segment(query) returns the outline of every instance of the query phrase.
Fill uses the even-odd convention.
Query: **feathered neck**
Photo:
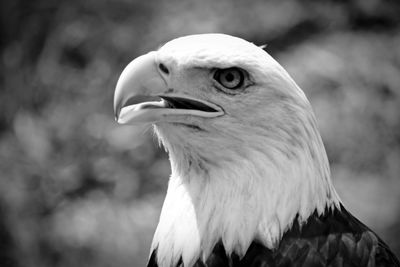
[[[285,231],[289,229],[296,218],[302,224],[314,211],[321,215],[324,210],[340,206],[340,201],[331,183],[329,166],[325,150],[318,132],[313,133],[312,142],[306,142],[290,153],[282,147],[280,143],[272,140],[267,136],[242,144],[240,153],[233,153],[231,148],[224,147],[227,152],[219,155],[219,151],[224,151],[223,147],[212,148],[202,145],[196,146],[197,142],[193,140],[190,147],[176,139],[166,131],[158,130],[157,133],[169,153],[172,172],[165,201],[162,210],[159,223],[153,240],[152,251],[157,249],[157,260],[160,266],[174,266],[181,259],[185,266],[192,266],[198,258],[206,260],[216,243],[221,240],[227,254],[236,253],[239,257],[244,255],[252,241],[256,240],[269,248],[276,247]]]

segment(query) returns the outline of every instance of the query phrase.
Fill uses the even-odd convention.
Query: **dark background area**
[[[123,68],[134,58],[178,36],[207,32],[223,32],[241,37],[260,45],[268,44],[267,51],[285,67],[306,93],[314,108],[332,167],[333,181],[346,207],[374,230],[400,255],[400,2],[369,0],[347,1],[179,1],[79,0],[61,1],[41,0],[35,1],[7,0],[0,3],[0,267],[141,266],[146,262],[153,233],[156,226],[170,171],[167,156],[151,135],[142,128],[116,125],[113,118],[112,101],[115,84]]]

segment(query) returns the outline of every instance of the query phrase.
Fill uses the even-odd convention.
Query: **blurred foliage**
[[[223,32],[241,37],[259,44],[268,44],[267,50],[283,64],[307,94],[316,112],[332,166],[333,180],[345,204],[352,212],[369,225],[400,255],[400,76],[400,2],[394,0],[312,1],[200,1],[78,0],[62,1],[40,0],[36,1],[8,0],[0,3],[0,266],[27,266],[143,266],[146,261],[151,240],[158,218],[170,171],[167,156],[146,129],[118,126],[112,118],[112,99],[115,83],[124,66],[135,57],[177,36],[206,32]]]

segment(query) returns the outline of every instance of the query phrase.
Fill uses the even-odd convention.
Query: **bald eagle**
[[[372,231],[349,213],[342,204],[331,182],[329,163],[310,103],[303,92],[279,63],[261,48],[240,38],[222,34],[201,34],[174,39],[157,50],[136,58],[123,71],[118,81],[114,97],[114,109],[117,121],[122,124],[151,124],[160,141],[168,152],[172,171],[169,181],[167,193],[151,248],[148,266],[206,266],[210,267],[227,266],[400,266],[399,262],[384,242]]]

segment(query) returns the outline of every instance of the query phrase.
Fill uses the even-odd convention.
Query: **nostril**
[[[160,63],[159,66],[159,68],[163,73],[168,74],[169,74],[169,70],[168,69],[164,64]]]

